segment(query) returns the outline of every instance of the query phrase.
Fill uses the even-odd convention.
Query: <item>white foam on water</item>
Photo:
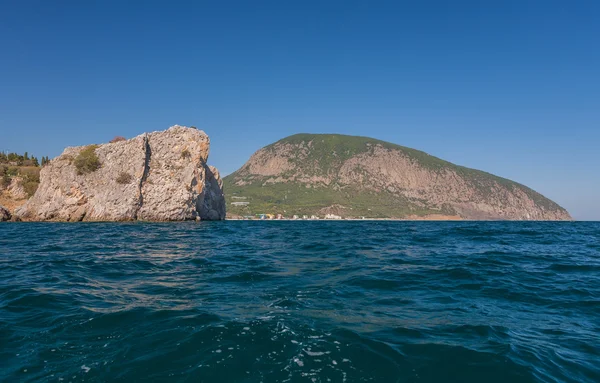
[[[83,369],[85,373],[88,373],[91,369],[91,368],[84,365],[81,366],[82,371]]]

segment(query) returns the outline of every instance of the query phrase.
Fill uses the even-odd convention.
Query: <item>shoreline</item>
[[[314,222],[353,222],[364,221],[371,222],[378,221],[401,222],[600,222],[596,220],[519,220],[497,219],[441,219],[413,219],[391,218],[376,218],[354,219],[245,219],[228,218],[221,220],[190,220],[168,221],[155,221],[133,220],[111,221],[107,220],[89,221],[44,220],[12,220],[0,221],[0,224],[7,223],[68,223],[72,224],[81,223],[160,223],[165,223],[218,222],[224,222],[228,221],[237,222],[243,221],[258,222]]]

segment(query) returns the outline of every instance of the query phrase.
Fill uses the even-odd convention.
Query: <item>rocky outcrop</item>
[[[206,182],[207,186],[205,190],[205,196],[202,208],[200,210],[200,217],[204,220],[215,220],[222,219],[218,217],[224,217],[226,213],[226,205],[223,190],[223,182],[217,169],[211,165],[206,168]]]
[[[0,222],[7,221],[11,219],[11,215],[9,211],[5,208],[2,206],[0,206]]]
[[[87,147],[70,147],[41,170],[40,184],[34,196],[23,206],[16,211],[15,215],[22,220],[95,221],[131,221],[136,220],[159,221],[173,221],[203,219],[221,220],[225,217],[222,185],[214,182],[213,168],[207,165],[210,143],[209,137],[202,131],[177,125],[165,131],[143,134],[129,140],[100,145],[93,150],[101,165],[98,169],[82,175],[75,166],[76,158]]]
[[[250,215],[262,212],[304,215],[332,213],[346,217],[396,218],[405,219],[440,217],[480,220],[571,220],[569,213],[559,205],[526,186],[485,172],[456,165],[417,150],[365,137],[337,135],[301,134],[285,138],[256,152],[243,167],[225,178],[225,184],[234,214]],[[250,203],[239,208],[234,204],[240,196]]]
[[[16,176],[18,177],[12,177],[11,182],[7,188],[7,191],[12,198],[17,200],[22,199],[26,199],[28,196],[23,185],[23,179],[24,178]]]

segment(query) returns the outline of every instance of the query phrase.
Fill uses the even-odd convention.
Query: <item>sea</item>
[[[169,223],[0,223],[0,382],[481,382],[600,382],[600,222],[437,222],[351,221],[226,221]]]

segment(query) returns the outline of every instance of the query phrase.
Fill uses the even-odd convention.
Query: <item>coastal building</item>
[[[325,219],[336,220],[341,220],[342,218],[341,216],[333,214],[327,214],[325,217]]]

